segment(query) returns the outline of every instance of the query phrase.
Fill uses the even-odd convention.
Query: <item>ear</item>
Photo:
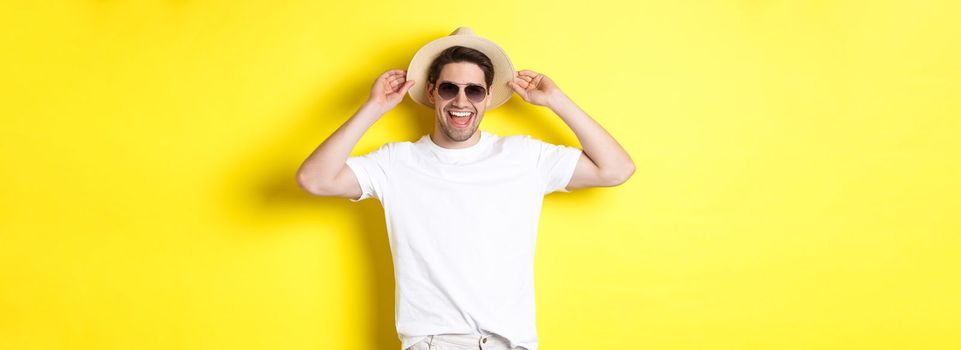
[[[488,98],[486,99],[485,106],[485,110],[489,108],[492,102],[494,94],[494,88],[492,85],[488,90]]]
[[[424,84],[426,85],[425,88],[427,95],[428,100],[433,104],[435,103],[433,95],[433,85],[429,84]]]

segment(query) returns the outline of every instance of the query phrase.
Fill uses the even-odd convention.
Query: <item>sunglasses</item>
[[[459,85],[465,85],[464,90],[466,97],[470,100],[476,103],[482,102],[485,99],[488,92],[486,88],[480,85],[474,84],[457,84],[449,82],[441,82],[437,89],[439,96],[445,100],[449,100],[457,96],[461,90]]]

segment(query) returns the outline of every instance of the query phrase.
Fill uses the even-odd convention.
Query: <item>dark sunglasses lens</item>
[[[470,85],[465,88],[465,93],[467,97],[471,100],[475,102],[480,102],[484,100],[486,93],[486,89],[480,86],[476,85]]]
[[[454,97],[458,94],[459,88],[458,86],[451,83],[441,83],[438,89],[438,93],[440,97],[446,100]]]

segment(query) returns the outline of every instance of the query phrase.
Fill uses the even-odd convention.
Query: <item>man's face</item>
[[[484,100],[477,102],[468,99],[465,90],[468,84],[474,84],[482,86],[490,90],[491,88],[486,85],[483,71],[476,64],[468,62],[454,62],[444,65],[435,84],[426,86],[428,98],[434,105],[437,122],[434,128],[440,128],[449,139],[456,142],[462,142],[468,140],[476,131],[487,107],[489,106],[491,99],[490,91],[485,95]],[[449,82],[458,85],[459,89],[457,95],[447,101],[438,94],[438,86],[444,82]],[[466,113],[467,117],[461,117]]]

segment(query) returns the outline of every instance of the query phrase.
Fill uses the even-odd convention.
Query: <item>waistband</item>
[[[437,341],[469,346],[476,346],[478,345],[486,347],[492,346],[496,344],[502,345],[506,348],[510,349],[509,341],[501,336],[492,333],[488,335],[466,334],[444,334],[432,335],[427,337],[429,345]]]

